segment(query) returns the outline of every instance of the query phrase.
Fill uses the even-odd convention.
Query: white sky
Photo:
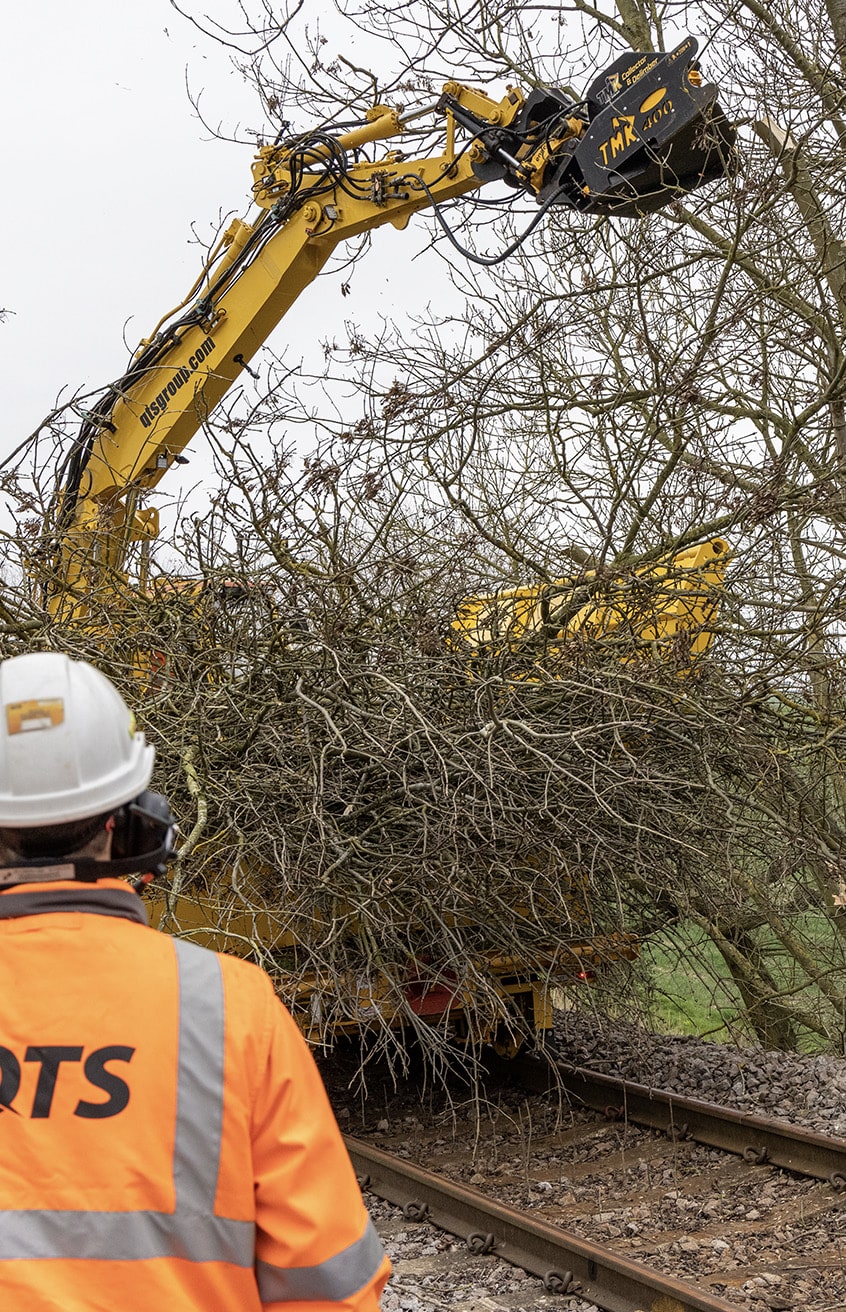
[[[8,313],[0,327],[3,367],[0,371],[1,459],[31,433],[59,398],[101,387],[124,370],[130,348],[185,294],[199,268],[201,248],[192,238],[192,222],[207,241],[222,214],[248,212],[253,147],[215,139],[194,113],[185,85],[203,92],[204,113],[230,130],[264,127],[255,93],[232,68],[228,56],[178,15],[166,0],[147,0],[132,6],[109,0],[37,0],[32,5],[3,7],[4,75],[0,83],[4,201],[0,217],[2,249],[0,304]],[[291,342],[296,353],[343,328],[343,320],[394,308],[390,267],[403,266],[402,300],[424,308],[432,287],[431,263],[409,261],[425,237],[391,231],[375,234],[383,255],[371,252],[366,277],[356,277],[349,300],[325,279],[306,292],[272,337],[277,352]],[[300,106],[298,128],[308,124],[307,106]],[[192,460],[191,483],[203,469]],[[216,0],[203,6],[214,15]]]
[[[126,360],[123,332],[132,346],[186,289],[200,254],[190,243],[192,218],[200,222],[203,236],[220,207],[242,209],[249,180],[250,149],[212,140],[194,116],[186,94],[186,69],[194,87],[206,81],[235,118],[251,109],[250,93],[220,54],[184,23],[165,0],[146,0],[136,7],[107,0],[40,0],[31,6],[4,7],[4,76],[1,83],[3,192],[0,303],[10,313],[0,328],[4,366],[0,375],[4,454],[36,426],[63,388],[98,387],[123,370]]]

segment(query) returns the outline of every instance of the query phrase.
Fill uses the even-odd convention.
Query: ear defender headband
[[[0,885],[51,879],[74,879],[88,883],[110,876],[137,873],[141,876],[133,882],[133,887],[139,892],[154,878],[165,873],[168,863],[175,854],[176,822],[166,798],[160,793],[145,791],[115,812],[112,836],[112,857],[106,860],[67,857],[20,860],[14,865],[0,866]]]

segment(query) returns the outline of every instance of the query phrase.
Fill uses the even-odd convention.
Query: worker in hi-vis
[[[118,692],[96,668],[54,652],[18,656],[0,663],[0,994],[4,1000],[0,1037],[0,1307],[30,1312],[282,1312],[375,1312],[390,1267],[368,1216],[315,1064],[295,1024],[259,967],[150,929],[138,889],[168,859],[174,824],[164,797],[146,791],[155,756]]]

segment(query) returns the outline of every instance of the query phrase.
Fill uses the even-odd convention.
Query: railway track
[[[736,1312],[735,1306],[720,1298],[709,1296],[678,1280],[614,1253],[606,1246],[584,1240],[560,1228],[485,1197],[480,1191],[462,1186],[352,1138],[346,1143],[364,1189],[401,1207],[408,1221],[428,1221],[465,1241],[470,1252],[478,1256],[489,1253],[540,1277],[548,1294],[581,1295],[608,1312]]]
[[[748,1162],[782,1167],[795,1173],[827,1181],[838,1191],[846,1190],[846,1140],[836,1139],[777,1120],[746,1113],[562,1063],[551,1065],[526,1057],[514,1063],[513,1075],[523,1088],[545,1094],[558,1090],[585,1106],[602,1112],[609,1120],[617,1119],[660,1130],[674,1138],[687,1139],[742,1156]]]
[[[834,1312],[846,1308],[846,1194],[846,1142],[778,1122],[574,1068],[527,1060],[510,1063],[499,1074],[509,1091],[504,1113],[476,1119],[473,1135],[449,1137],[418,1128],[395,1141],[388,1134],[378,1144],[350,1138],[347,1145],[368,1190],[401,1208],[406,1222],[428,1220],[463,1241],[469,1254],[498,1256],[540,1277],[548,1293],[569,1294],[576,1305],[616,1312],[722,1312],[741,1307],[770,1312],[802,1307]],[[461,1307],[507,1308],[510,1303],[484,1300]],[[522,1095],[531,1111],[515,1114],[515,1100]],[[451,1259],[440,1254],[441,1271]]]

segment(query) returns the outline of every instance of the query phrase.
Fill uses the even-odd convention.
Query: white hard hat
[[[135,729],[133,715],[111,682],[93,666],[58,653],[35,653],[12,658],[0,663],[0,827],[21,829],[61,824],[111,812],[142,793],[151,779],[155,751]]]

